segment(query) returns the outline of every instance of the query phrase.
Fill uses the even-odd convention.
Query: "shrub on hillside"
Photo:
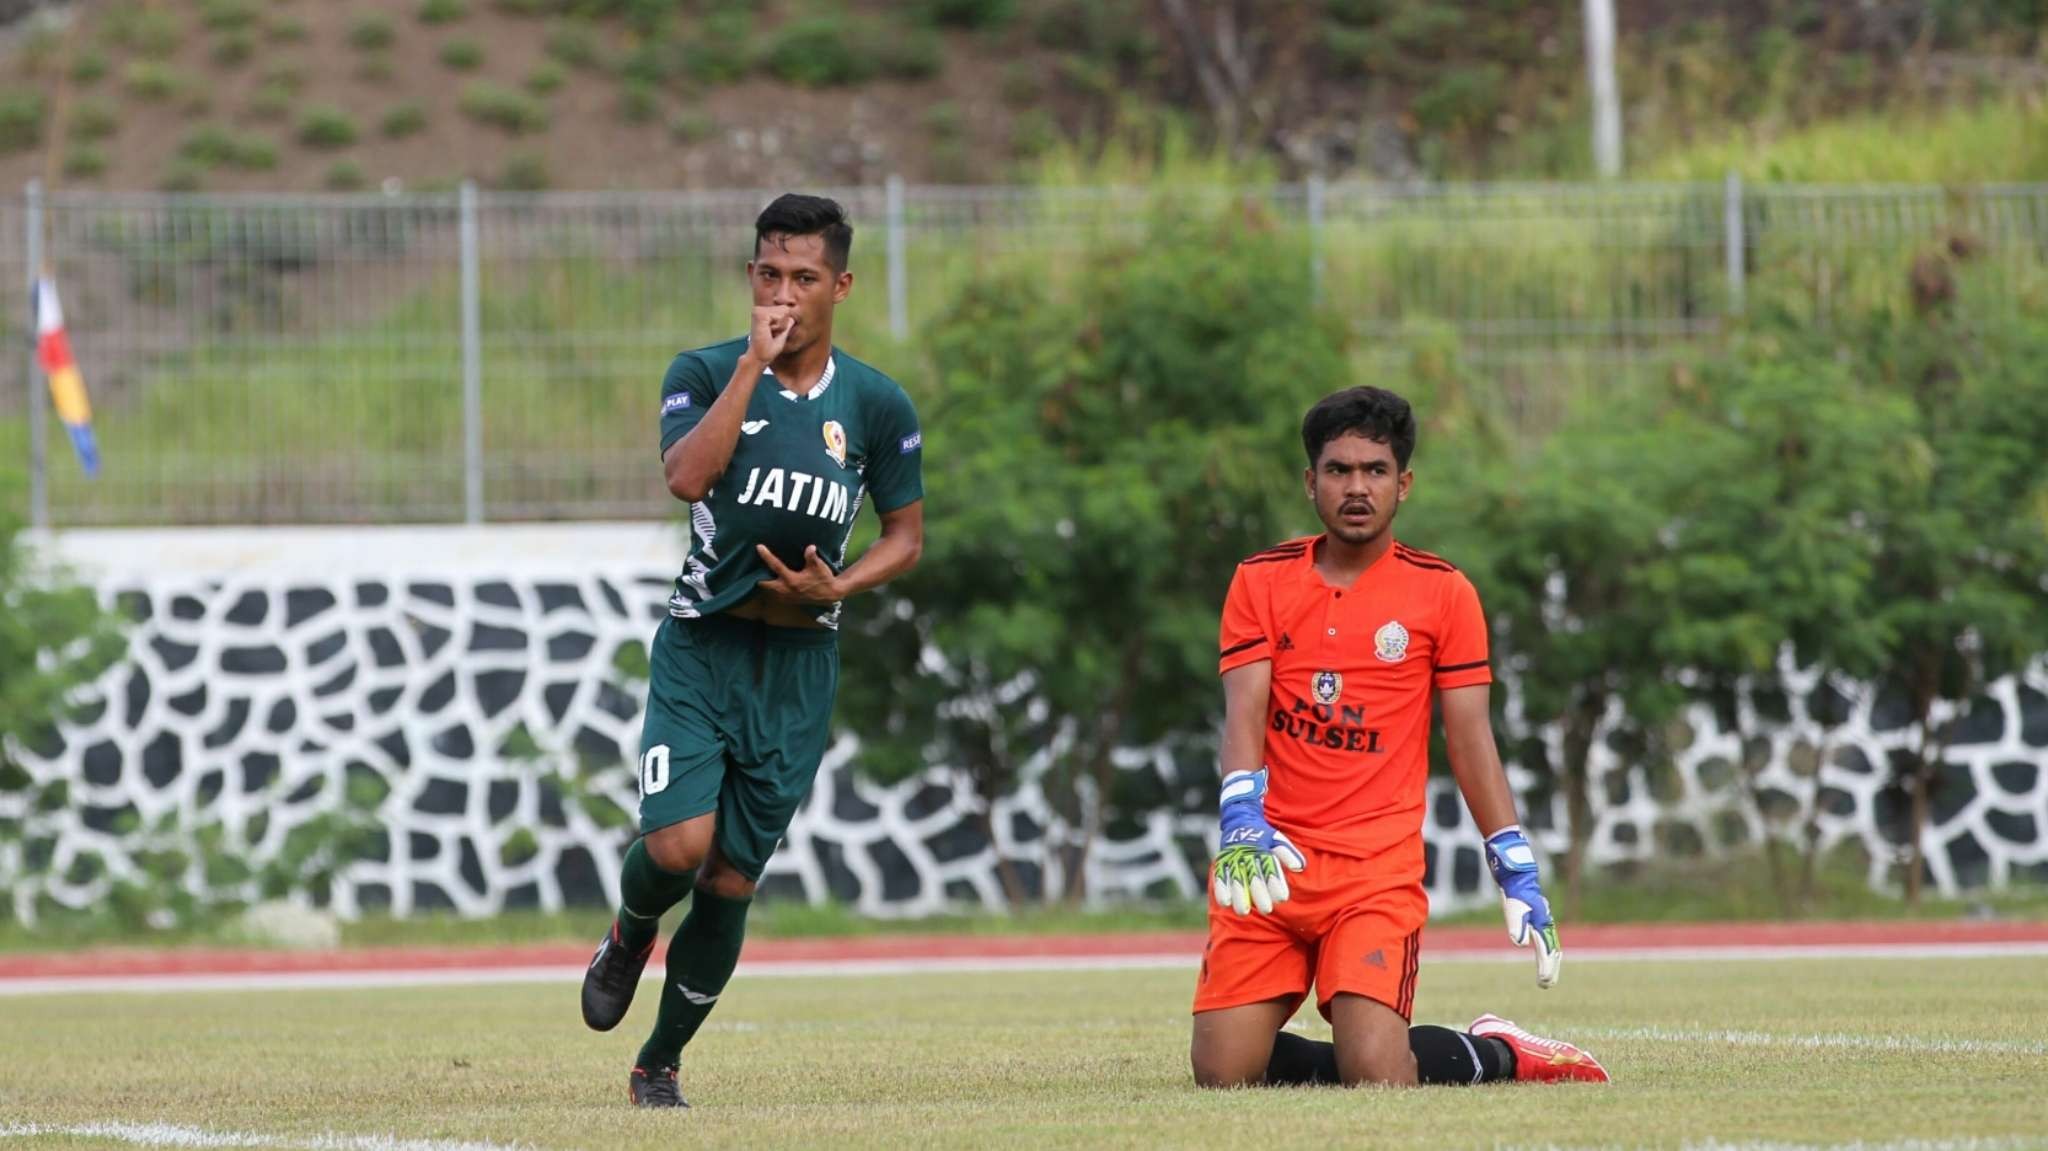
[[[758,50],[752,39],[754,21],[745,8],[725,3],[705,16],[696,33],[683,41],[680,52],[685,79],[695,83],[713,85],[736,83],[754,69]]]
[[[0,96],[0,153],[27,151],[39,147],[42,141],[46,114],[46,102],[40,93],[16,93]]]
[[[114,5],[101,24],[102,34],[109,43],[149,60],[161,60],[173,54],[182,40],[183,31],[176,15],[162,7],[131,5]]]
[[[103,174],[108,163],[104,151],[95,145],[78,142],[70,148],[66,155],[63,166],[63,173],[67,178],[88,180],[96,178]]]
[[[200,0],[200,22],[209,29],[218,32],[240,31],[253,27],[257,18],[257,7],[251,0]]]
[[[95,84],[107,74],[109,65],[106,55],[98,51],[88,48],[78,54],[72,65],[71,76],[74,83],[84,86]]]
[[[394,43],[396,34],[392,21],[386,16],[379,14],[365,14],[357,18],[349,28],[348,41],[352,47],[360,51],[375,51],[389,48]]]
[[[451,23],[464,19],[469,12],[465,0],[422,0],[418,11],[419,19],[424,23],[435,25]]]
[[[297,135],[300,142],[306,146],[322,149],[335,149],[350,146],[359,138],[355,121],[345,112],[337,108],[322,105],[310,108],[300,120]]]
[[[550,62],[543,62],[534,67],[528,74],[524,82],[525,89],[536,96],[546,96],[558,90],[566,81],[567,73],[561,66]]]
[[[114,134],[118,127],[118,120],[113,105],[107,101],[99,99],[86,99],[78,102],[72,109],[68,130],[72,140],[88,143],[102,140]]]
[[[331,191],[354,191],[363,188],[367,181],[361,166],[352,159],[343,159],[330,166],[323,179],[323,186]]]
[[[130,63],[123,71],[123,86],[133,96],[146,101],[160,102],[174,99],[187,88],[183,73],[165,64],[153,61],[139,60]]]
[[[495,126],[515,135],[543,131],[550,120],[544,106],[523,92],[486,81],[477,81],[465,86],[460,101],[461,111],[475,120]]]
[[[482,65],[484,60],[483,49],[476,41],[468,39],[455,39],[443,44],[437,56],[443,65],[458,71],[474,71]]]
[[[394,108],[383,117],[380,126],[382,134],[388,138],[397,139],[411,136],[423,130],[426,125],[426,115],[422,106],[416,102],[407,102]]]
[[[217,65],[230,68],[238,67],[254,57],[255,41],[253,35],[246,31],[238,30],[223,35],[215,40],[209,52],[210,59]]]
[[[508,157],[497,183],[498,188],[509,191],[534,192],[546,189],[549,185],[549,177],[545,162],[539,155],[531,153],[517,153]]]
[[[991,28],[1009,22],[1016,14],[1016,0],[921,0],[915,5],[914,12],[922,21],[946,27],[973,29]]]
[[[576,68],[592,68],[598,64],[598,45],[595,35],[587,25],[581,22],[566,22],[557,26],[548,33],[544,47],[548,54],[565,65]]]

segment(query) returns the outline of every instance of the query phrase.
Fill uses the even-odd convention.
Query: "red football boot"
[[[1469,1030],[1474,1037],[1492,1037],[1507,1043],[1515,1052],[1517,1081],[1536,1081],[1553,1082],[1574,1081],[1607,1083],[1611,1077],[1592,1055],[1569,1043],[1537,1036],[1496,1015],[1487,1012],[1471,1023]]]

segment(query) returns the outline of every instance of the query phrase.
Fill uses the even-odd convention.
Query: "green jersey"
[[[801,569],[809,545],[837,572],[845,566],[847,544],[859,509],[871,495],[878,512],[889,513],[922,499],[921,433],[912,401],[892,379],[834,348],[817,384],[804,396],[784,389],[768,370],[755,387],[728,467],[703,500],[690,504],[691,548],[668,607],[677,618],[709,616],[748,600],[773,573],[755,552],[764,543],[784,565]],[[697,425],[730,380],[749,341],[744,337],[677,355],[664,378],[659,430],[662,454]],[[836,628],[840,609],[835,604],[818,615],[819,623]]]

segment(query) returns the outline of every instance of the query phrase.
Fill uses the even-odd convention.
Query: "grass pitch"
[[[828,1147],[1192,1147],[1249,1141],[1263,1147],[1485,1148],[1734,1146],[1997,1151],[2048,1145],[2048,962],[2007,959],[1568,964],[1561,988],[1540,993],[1522,965],[1426,963],[1416,1019],[1460,1025],[1485,1009],[1588,1046],[1617,1076],[1613,1086],[1195,1091],[1185,1065],[1192,972],[1128,971],[737,979],[684,1061],[687,1114],[638,1113],[624,1103],[625,1075],[660,986],[650,981],[619,1032],[596,1036],[580,1026],[574,983],[445,988],[0,998],[0,1149],[134,1147],[138,1139],[76,1133],[94,1123],[156,1124],[184,1146],[265,1145],[357,1151],[452,1151],[455,1142],[561,1149]],[[1298,1023],[1326,1035],[1311,1008]]]

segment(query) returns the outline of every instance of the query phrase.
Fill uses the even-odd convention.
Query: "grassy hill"
[[[0,46],[0,189],[40,176],[67,187],[198,190],[442,187],[467,177],[503,188],[703,187],[875,182],[891,172],[930,183],[1012,180],[1063,146],[1086,153],[1114,138],[1144,147],[1173,132],[1283,170],[1401,176],[1578,178],[1588,172],[1578,0],[766,0],[77,0],[64,6],[5,5]],[[1941,169],[1994,180],[2048,176],[2040,151],[1999,142],[2046,136],[2042,0],[1951,0],[1875,5],[1848,0],[1752,0],[1683,4],[1621,4],[1622,70],[1632,171],[1665,176],[1746,164],[1754,149],[1846,119],[1871,125],[1858,146],[1836,143],[1791,168],[1804,178],[1828,178],[1826,153],[1853,154],[1854,178],[1913,178],[1926,152],[1887,127],[1905,121],[1945,135],[1941,117],[1988,99],[2012,125]]]

